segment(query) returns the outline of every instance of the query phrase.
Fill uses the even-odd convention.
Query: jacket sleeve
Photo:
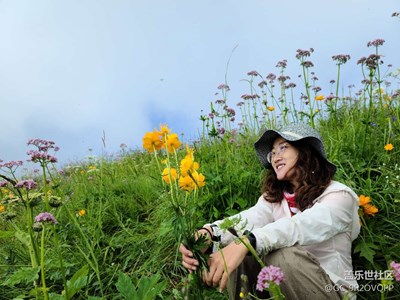
[[[359,231],[358,214],[358,199],[348,191],[341,190],[339,191],[333,191],[324,195],[310,208],[290,218],[282,218],[266,225],[261,228],[257,228],[252,231],[257,240],[257,253],[263,253],[285,247],[289,247],[297,243],[301,245],[307,245],[319,243],[327,240],[339,233],[344,232],[349,232],[353,236],[352,231]]]
[[[231,219],[239,218],[241,222],[234,227],[241,230],[242,232],[246,230],[252,231],[255,228],[260,228],[274,221],[273,210],[273,205],[265,200],[261,195],[256,204],[250,208],[228,218]],[[216,229],[217,233],[215,233],[221,237],[221,245],[226,245],[230,243],[235,237],[229,232],[220,230],[219,225],[225,220],[219,220],[207,225],[217,225]]]

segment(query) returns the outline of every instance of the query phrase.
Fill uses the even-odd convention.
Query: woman
[[[249,233],[244,236],[245,241],[251,244],[266,265],[273,265],[281,268],[285,277],[280,287],[287,299],[340,299],[346,294],[353,296],[358,284],[353,278],[351,251],[352,241],[358,236],[360,229],[358,214],[358,197],[348,186],[332,180],[337,168],[327,158],[321,137],[317,131],[305,124],[292,124],[279,131],[275,130],[266,130],[255,144],[256,153],[260,161],[269,171],[264,179],[262,195],[254,206],[234,217],[240,216],[241,224]],[[224,290],[228,285],[231,299],[239,299],[240,291],[255,293],[255,285],[261,266],[249,253],[245,244],[235,242],[235,236],[229,231],[224,232],[218,227],[222,220],[204,226],[198,233],[207,235],[210,241],[219,240],[222,249],[213,253],[209,260],[209,271],[203,274],[203,279],[206,284]],[[198,262],[193,258],[190,250],[180,245],[183,266],[191,271],[196,269]],[[242,274],[248,276],[246,281],[241,280]]]

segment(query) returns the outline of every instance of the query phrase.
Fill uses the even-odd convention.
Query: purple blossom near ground
[[[41,223],[46,222],[50,222],[54,224],[58,224],[57,220],[55,218],[51,213],[47,212],[41,212],[43,213],[39,213],[35,218],[35,222]]]
[[[400,263],[397,263],[393,261],[390,263],[390,267],[393,271],[393,275],[396,281],[400,282]]]
[[[262,268],[262,269],[258,275],[258,277],[256,289],[260,291],[262,291],[265,289],[269,288],[270,283],[273,282],[278,285],[284,280],[284,275],[280,268],[270,265],[270,266]]]
[[[2,187],[6,187],[8,185],[8,181],[4,180],[0,182],[0,189]]]

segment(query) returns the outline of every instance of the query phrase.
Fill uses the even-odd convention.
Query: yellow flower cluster
[[[362,195],[359,196],[359,201],[360,209],[364,214],[365,215],[369,215],[373,216],[379,211],[377,207],[371,204],[370,203],[370,197]]]
[[[199,166],[198,162],[194,162],[194,151],[188,147],[186,147],[187,153],[185,157],[181,160],[179,170],[180,176],[176,168],[165,168],[162,173],[162,178],[167,184],[171,184],[171,181],[174,182],[179,178],[179,187],[183,190],[189,192],[200,188],[205,186],[205,179],[204,175],[198,172]]]
[[[185,191],[190,192],[205,186],[205,178],[203,174],[198,173],[199,163],[194,160],[194,150],[186,146],[186,155],[181,161],[178,169],[170,166],[169,157],[162,162],[166,164],[166,166],[161,174],[163,181],[168,184],[172,184],[178,182],[179,188]],[[171,130],[165,125],[161,125],[159,130],[155,130],[152,132],[147,132],[142,139],[143,143],[143,148],[149,152],[153,152],[164,149],[171,154],[177,153],[175,152],[182,144],[176,133],[171,133]]]
[[[179,140],[178,135],[174,133],[172,135],[170,132],[171,130],[165,125],[161,125],[159,130],[155,130],[151,132],[147,132],[143,138],[142,141],[143,148],[147,150],[148,152],[152,152],[157,151],[161,149],[166,149],[170,153],[174,153],[175,150],[179,148],[183,144]]]

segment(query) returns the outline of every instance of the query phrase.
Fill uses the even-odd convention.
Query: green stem
[[[57,251],[59,260],[60,267],[63,279],[64,288],[65,292],[64,298],[67,300],[69,299],[68,287],[67,284],[65,267],[63,262],[63,258],[61,249],[57,234],[54,226],[52,226],[52,229],[54,237],[53,237]]]
[[[46,168],[46,164],[45,162],[41,162],[41,164],[43,175],[43,183],[44,199],[46,211],[50,211],[49,203],[48,190],[47,178],[46,173],[47,175]]]
[[[29,204],[28,202],[27,205],[27,227],[30,240],[29,250],[31,259],[32,267],[34,268],[38,267],[38,259],[39,261],[38,252],[34,238],[33,225],[33,218],[32,209]]]
[[[44,299],[47,300],[49,299],[48,292],[46,285],[45,274],[45,226],[43,226],[41,238],[41,242],[40,263],[41,274],[42,288],[44,295]]]

